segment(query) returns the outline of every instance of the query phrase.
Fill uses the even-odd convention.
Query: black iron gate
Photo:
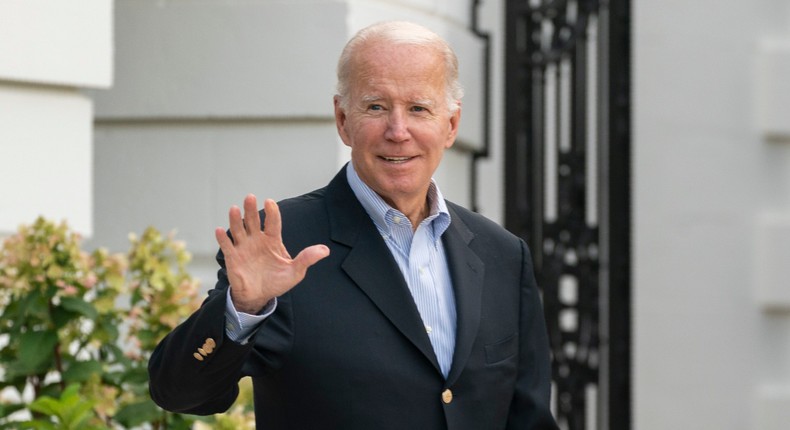
[[[630,0],[506,0],[506,227],[529,242],[543,296],[553,355],[554,411],[562,428],[572,430],[623,430],[631,428],[630,369]]]

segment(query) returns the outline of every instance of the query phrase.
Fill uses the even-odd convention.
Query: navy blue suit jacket
[[[248,375],[253,378],[257,427],[262,429],[433,430],[556,429],[549,407],[550,369],[547,335],[538,291],[535,284],[530,255],[525,243],[486,218],[448,202],[452,223],[443,236],[457,305],[457,338],[452,366],[447,379],[442,376],[428,336],[401,272],[378,231],[350,189],[343,169],[327,187],[280,203],[283,223],[283,240],[292,256],[309,245],[323,243],[331,249],[330,256],[314,265],[301,283],[280,298],[277,309],[259,328],[249,343],[243,346],[226,338],[224,331],[227,280],[222,253],[218,254],[219,280],[200,309],[159,343],[149,363],[151,397],[164,409],[195,414],[224,412],[236,398],[238,378]],[[210,337],[217,346],[200,361],[193,354]]]

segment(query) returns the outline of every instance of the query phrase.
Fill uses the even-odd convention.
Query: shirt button
[[[432,332],[432,328],[433,327],[425,325],[426,333],[431,334]]]
[[[453,394],[451,390],[447,389],[442,392],[442,400],[445,404],[449,404],[452,402],[453,398]]]
[[[401,218],[400,216],[394,216],[393,218],[393,222],[396,224],[400,224],[402,219]]]

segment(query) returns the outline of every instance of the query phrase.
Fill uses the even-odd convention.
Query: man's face
[[[413,209],[414,205],[424,204],[431,177],[441,161],[444,150],[452,146],[457,133],[461,109],[450,115],[447,105],[444,61],[434,48],[374,42],[360,48],[351,65],[350,93],[346,111],[340,108],[339,99],[335,98],[335,116],[339,133],[344,143],[351,148],[352,162],[361,179],[391,205],[403,211]]]

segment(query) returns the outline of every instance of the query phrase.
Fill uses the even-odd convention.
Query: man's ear
[[[339,95],[335,95],[333,99],[334,103],[334,112],[337,130],[339,135],[346,146],[350,146],[347,133],[345,128],[346,126],[347,116],[345,110],[341,106],[341,98]]]
[[[460,122],[461,112],[461,104],[460,100],[455,103],[457,103],[457,108],[455,112],[450,116],[449,123],[448,137],[445,146],[446,149],[451,147],[454,143],[457,137]]]

